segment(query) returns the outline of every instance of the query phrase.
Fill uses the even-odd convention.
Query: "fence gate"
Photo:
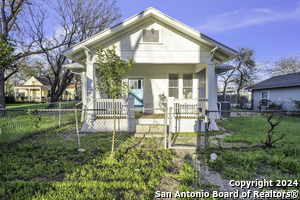
[[[204,148],[205,139],[204,135],[207,135],[207,129],[207,125],[204,121],[204,116],[199,108],[191,107],[170,107],[168,115],[169,133],[168,138],[168,148],[185,149],[197,149]],[[201,138],[201,131],[203,136]]]

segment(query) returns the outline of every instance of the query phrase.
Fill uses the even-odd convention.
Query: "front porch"
[[[29,86],[23,85],[25,86],[18,86],[14,88],[15,96],[16,99],[18,99],[26,101],[27,101],[46,102],[47,94],[50,93],[50,88],[46,86]],[[19,97],[18,95],[19,93]]]
[[[128,118],[129,112],[133,111],[135,119],[143,118],[145,119],[149,118],[154,119],[161,119],[165,118],[163,109],[167,109],[167,112],[170,112],[170,108],[174,108],[173,113],[177,118],[193,118],[204,117],[205,111],[208,107],[208,99],[203,98],[193,99],[176,99],[173,97],[168,98],[166,107],[156,108],[150,109],[152,108],[138,107],[136,108],[134,104],[134,98],[130,97],[124,99],[115,99],[115,107],[116,111],[115,112],[116,118]],[[109,119],[114,117],[113,108],[113,99],[95,99],[94,101],[95,115],[94,113],[96,119],[104,118]]]

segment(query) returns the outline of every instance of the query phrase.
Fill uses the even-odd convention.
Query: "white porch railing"
[[[95,113],[97,117],[112,117],[114,116],[113,105],[113,99],[102,99],[98,98],[94,100],[95,105],[96,113]],[[115,106],[116,112],[115,112],[118,117],[127,117],[127,110],[128,104],[127,99],[115,99],[114,102],[115,102]]]
[[[200,109],[200,115],[203,116],[205,115],[205,111],[207,108],[207,104],[208,100],[203,98],[193,99],[181,99],[169,98],[168,103],[169,104],[168,107],[174,107],[175,109],[175,114],[177,114],[181,116],[182,117],[191,117],[191,114],[193,114],[196,116],[198,116],[197,111],[196,109]]]

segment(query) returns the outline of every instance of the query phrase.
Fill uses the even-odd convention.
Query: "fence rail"
[[[151,148],[178,148],[183,149],[190,148],[194,149],[201,148],[205,148],[216,143],[216,135],[221,138],[233,134],[241,134],[239,141],[254,142],[249,138],[258,133],[267,133],[271,126],[270,125],[267,117],[273,114],[272,122],[276,122],[279,116],[283,116],[282,122],[276,127],[275,134],[289,132],[299,136],[300,111],[251,111],[247,110],[233,111],[206,111],[204,116],[202,110],[194,107],[177,107],[153,109],[145,109],[138,112],[134,109],[116,109],[116,118],[114,124],[113,109],[68,109],[64,108],[48,109],[30,109],[26,109],[0,109],[0,146],[7,145],[12,146],[21,144],[40,145],[76,145],[89,149],[94,147],[103,145],[107,148],[111,143],[113,130],[116,129],[116,148],[142,147]],[[101,111],[104,117],[94,116]],[[126,112],[126,116],[121,114]],[[230,139],[224,139],[225,142]]]

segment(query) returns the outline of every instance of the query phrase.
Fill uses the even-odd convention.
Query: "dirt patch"
[[[239,194],[241,194],[242,192],[246,192],[250,189],[245,188],[241,189],[240,187],[231,187],[229,183],[231,181],[230,180],[222,178],[220,174],[217,172],[212,170],[210,166],[201,158],[200,158],[195,162],[197,162],[197,166],[195,166],[196,169],[199,177],[200,176],[201,177],[200,182],[208,183],[218,186],[219,190],[223,192],[226,192],[235,191],[239,190]],[[258,190],[258,188],[252,187],[251,186],[251,190],[254,191]]]
[[[187,160],[191,162],[193,161],[193,156],[196,152],[196,150],[183,150],[175,149],[174,156],[175,154],[175,158],[173,158],[171,163],[169,167],[165,170],[169,173],[174,174],[179,174],[179,171],[185,160]],[[171,192],[172,196],[172,198],[166,198],[169,199],[176,200],[175,195],[178,190],[179,184],[180,186],[180,181],[173,177],[166,175],[165,175],[160,182],[157,191],[164,192]],[[157,200],[158,199],[163,199],[154,197],[153,199]]]
[[[210,144],[211,146],[215,146],[225,148],[229,148],[238,147],[236,148],[243,147],[250,147],[251,145],[250,143],[246,142],[222,142],[221,139],[227,136],[231,136],[233,134],[225,133],[221,135],[212,136],[208,139],[210,139]]]

